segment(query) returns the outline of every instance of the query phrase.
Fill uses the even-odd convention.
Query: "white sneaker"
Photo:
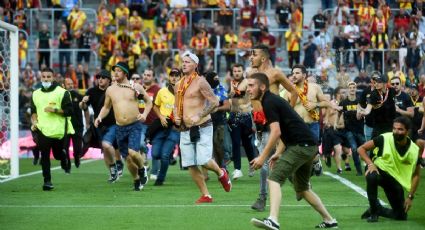
[[[239,178],[243,177],[243,174],[241,170],[235,169],[232,174],[232,179],[235,180]]]
[[[150,180],[153,181],[157,180],[157,175],[153,174],[150,175]]]

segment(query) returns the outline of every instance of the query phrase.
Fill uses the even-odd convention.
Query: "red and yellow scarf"
[[[296,87],[297,89],[298,95],[300,99],[303,106],[306,107],[308,102],[307,98],[308,88],[308,82],[306,81],[304,81],[304,86],[302,91],[300,88]],[[320,117],[318,112],[314,109],[309,111],[308,111],[310,116],[313,120],[318,121]]]
[[[186,77],[182,78],[179,83],[179,87],[177,93],[176,103],[177,107],[177,116],[180,118],[182,118],[183,114],[183,106],[184,96],[187,89],[191,84],[194,79],[198,77],[198,74],[195,72],[188,77]]]

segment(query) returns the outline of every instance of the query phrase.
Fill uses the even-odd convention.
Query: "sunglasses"
[[[391,83],[392,86],[396,86],[401,84],[400,83]]]
[[[97,79],[109,79],[109,77],[105,76],[97,76]]]

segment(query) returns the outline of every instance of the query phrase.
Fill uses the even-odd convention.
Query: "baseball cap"
[[[176,75],[180,76],[181,75],[181,71],[177,68],[172,68],[170,71],[169,75],[176,76]]]
[[[118,62],[114,67],[113,65],[112,70],[115,71],[115,68],[118,67],[124,72],[128,75],[129,75],[129,67],[127,63],[123,62]]]
[[[111,76],[110,72],[104,69],[103,68],[100,72],[95,75],[95,76],[97,79],[100,78],[107,78],[111,80]]]

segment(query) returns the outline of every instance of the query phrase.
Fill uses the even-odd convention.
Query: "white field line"
[[[42,172],[42,170],[37,170],[39,171],[36,171],[20,175],[18,177],[5,179],[6,180],[0,180],[0,183],[4,183],[7,182],[21,178],[30,176],[43,173]],[[89,159],[91,160],[87,160],[81,161],[81,165],[82,164],[90,163],[97,160],[98,159]],[[57,170],[62,168],[59,166],[51,168],[51,171]]]
[[[338,175],[326,171],[322,173],[333,178],[337,180],[343,184],[350,188],[361,195],[366,198],[368,198],[367,196],[367,192],[363,189],[350,181]],[[380,203],[383,205],[387,205],[385,202],[379,199]]]
[[[252,205],[234,204],[205,204],[201,205],[191,204],[178,204],[172,205],[162,204],[154,205],[156,204],[136,205],[8,205],[4,205],[0,204],[0,208],[185,208],[208,207],[236,207],[234,208],[243,207],[249,207]],[[328,207],[367,207],[367,205],[342,205],[339,204],[335,205],[325,205]],[[301,204],[299,205],[281,205],[281,207],[311,207],[307,204]]]

